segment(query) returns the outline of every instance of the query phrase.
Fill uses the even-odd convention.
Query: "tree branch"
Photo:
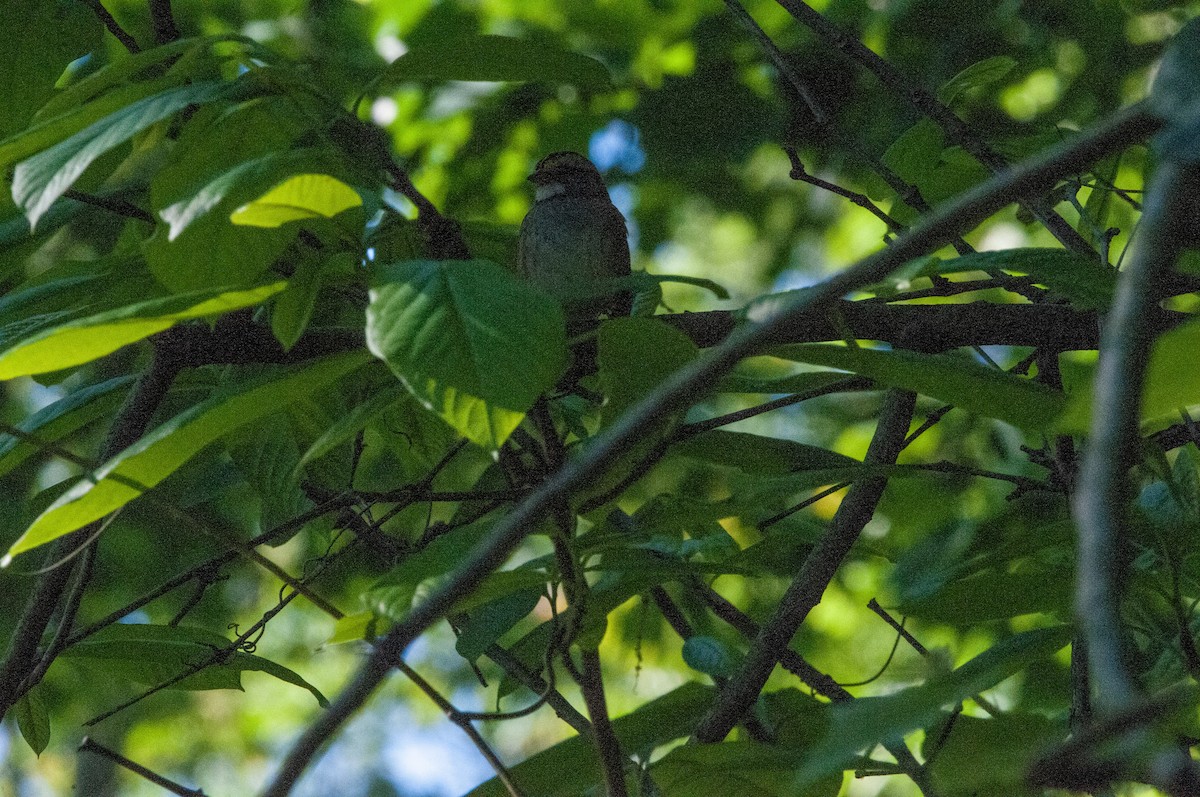
[[[1194,187],[1200,183],[1200,168],[1164,158],[1147,191],[1140,229],[1141,245],[1121,275],[1102,338],[1095,385],[1092,428],[1081,466],[1074,506],[1079,538],[1076,612],[1086,639],[1095,693],[1095,708],[1103,714],[1127,710],[1140,699],[1140,690],[1126,667],[1119,612],[1126,552],[1122,548],[1125,505],[1131,491],[1125,474],[1137,459],[1142,386],[1156,330],[1144,320],[1153,313],[1155,283],[1175,263],[1191,232],[1186,228],[1195,217]]]
[[[80,0],[92,9],[95,14],[115,38],[132,54],[140,52],[140,48],[136,41],[129,33],[124,30],[99,0]]]
[[[876,476],[857,481],[845,496],[828,528],[806,558],[799,572],[781,599],[773,616],[760,630],[739,670],[720,693],[715,704],[696,729],[694,736],[699,742],[720,742],[757,699],[768,677],[809,612],[820,600],[827,586],[872,516],[886,486],[886,477]],[[891,388],[886,394],[877,428],[864,461],[873,464],[894,464],[906,438],[915,405],[915,394]]]
[[[166,44],[179,39],[181,35],[176,25],[171,6],[171,0],[149,0],[149,10],[156,41],[160,45]]]

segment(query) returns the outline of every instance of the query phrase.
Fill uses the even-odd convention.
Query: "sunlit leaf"
[[[206,447],[220,438],[313,392],[321,389],[368,361],[366,353],[354,352],[328,358],[293,370],[283,376],[245,387],[232,395],[222,395],[191,408],[143,436],[140,440],[105,463],[92,477],[82,480],[45,510],[9,548],[5,560],[71,532],[119,508],[155,486]]]
[[[292,221],[323,217],[330,218],[348,209],[362,205],[362,199],[352,188],[334,177],[322,174],[301,174],[286,180],[252,202],[237,209],[229,218],[234,225],[274,228]]]
[[[209,102],[228,90],[226,84],[211,82],[198,82],[145,98],[123,108],[82,130],[69,138],[18,164],[13,175],[13,198],[24,210],[31,226],[36,227],[37,221],[50,207],[98,157],[142,131],[190,105]]]
[[[170,328],[180,321],[216,316],[235,310],[256,305],[285,288],[287,283],[277,282],[252,289],[222,292],[204,292],[147,301],[71,322],[45,330],[16,344],[0,354],[0,380],[61,370],[97,359],[128,345]]]

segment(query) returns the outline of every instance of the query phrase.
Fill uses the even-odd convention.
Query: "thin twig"
[[[871,155],[864,150],[858,141],[843,133],[798,73],[770,38],[737,0],[725,0],[726,6],[731,13],[756,40],[777,70],[795,90],[827,137],[836,142],[841,149],[852,154],[870,166],[908,206],[922,213],[930,211],[930,207],[916,187],[903,180],[880,159]],[[957,236],[950,241],[961,255],[975,250]]]
[[[883,222],[894,233],[904,232],[905,227],[881,209],[865,195],[842,187],[834,183],[822,179],[807,172],[799,155],[795,148],[789,146],[784,149],[791,163],[791,168],[789,175],[792,179],[809,184],[826,191],[845,198],[853,204],[869,212]]]
[[[416,671],[401,659],[396,666],[405,675],[446,715],[449,720],[463,731],[492,768],[498,779],[512,797],[523,797],[523,793],[512,778],[511,774],[497,755],[474,727],[471,722]]]
[[[150,782],[180,797],[206,797],[202,790],[188,788],[155,772],[96,742],[89,737],[84,737],[78,749],[82,752],[89,752],[108,759]]]
[[[900,638],[904,639],[921,656],[926,657],[930,655],[930,651],[907,630],[902,623],[898,622],[879,604],[875,598],[871,598],[866,606],[887,624],[896,631]],[[1002,712],[992,703],[980,695],[973,695],[972,700],[991,716],[999,716]]]
[[[849,702],[855,697],[833,678],[812,665],[798,653],[788,647],[781,650],[780,665],[798,678],[815,692],[835,702]],[[697,594],[716,616],[729,624],[747,639],[755,639],[761,631],[760,626],[751,618],[709,586],[696,579],[691,579],[687,585]],[[936,792],[927,773],[904,742],[889,742],[882,744],[895,758],[900,768],[914,783],[926,797],[936,797]]]

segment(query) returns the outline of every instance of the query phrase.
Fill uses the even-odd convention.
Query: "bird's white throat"
[[[537,185],[535,192],[535,202],[539,202],[552,197],[560,195],[565,193],[565,186],[561,183],[547,183],[549,184]]]

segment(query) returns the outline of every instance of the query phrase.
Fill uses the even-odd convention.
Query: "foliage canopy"
[[[89,794],[418,794],[432,774],[440,792],[481,795],[839,795],[858,777],[887,794],[1019,794],[1143,785],[1169,793],[1196,794],[1200,492],[1196,430],[1200,216],[1200,27],[1194,2],[811,2],[281,2],[15,0],[0,64],[0,159],[9,189],[0,200],[0,530],[6,570],[0,573],[0,739],[13,794],[32,783]],[[555,299],[515,277],[517,227],[532,199],[524,178],[545,153],[570,149],[590,154],[632,227],[634,317],[572,322]],[[416,725],[454,728],[453,763],[398,767]]]

